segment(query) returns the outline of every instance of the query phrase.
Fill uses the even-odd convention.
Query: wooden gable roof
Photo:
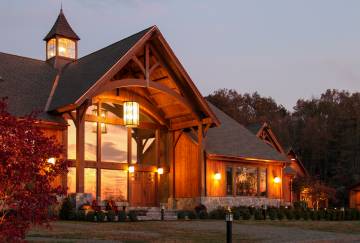
[[[141,63],[136,56],[139,51],[144,50],[144,44],[151,42],[153,50],[158,56],[158,58],[168,75],[172,77],[165,80],[156,79],[156,81],[150,80],[145,88],[164,88],[175,97],[188,104],[197,115],[199,120],[210,119],[213,124],[219,125],[219,121],[206,102],[181,64],[156,26],[153,26],[142,31],[113,44],[100,50],[81,58],[76,61],[65,66],[60,76],[58,83],[48,110],[51,111],[65,111],[67,108],[72,109],[82,104],[85,100],[90,98],[96,94],[106,83],[112,82],[115,76],[127,65],[133,60],[137,64]],[[135,86],[141,87],[143,83],[139,82],[139,79],[133,79],[122,82],[122,85]],[[160,104],[166,97],[161,101],[154,101],[165,116],[169,118],[175,118],[166,112],[165,104]],[[180,121],[187,114],[179,114],[176,118]],[[155,96],[154,92],[148,92],[148,95]],[[182,128],[174,125],[174,129],[181,129]],[[182,123],[187,122],[184,118]],[[172,110],[177,110],[175,106]],[[159,78],[162,75],[158,74]]]

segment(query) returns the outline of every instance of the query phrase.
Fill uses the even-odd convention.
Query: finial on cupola
[[[74,31],[68,22],[63,12],[62,3],[61,4],[60,12],[54,24],[49,32],[43,40],[46,42],[46,60],[54,65],[54,67],[59,68],[63,67],[64,65],[77,59],[78,53],[78,47],[77,43],[80,39]]]

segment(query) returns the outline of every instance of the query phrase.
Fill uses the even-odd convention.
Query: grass
[[[225,236],[225,222],[220,220],[210,220],[200,221],[196,220],[194,221],[180,221],[162,222],[158,221],[144,222],[130,222],[122,223],[118,222],[110,223],[102,223],[67,221],[60,221],[52,223],[52,229],[47,229],[39,227],[33,227],[26,237],[29,242],[79,242],[91,239],[95,242],[108,241],[133,242],[224,242]],[[269,231],[274,238],[278,233],[280,237],[284,237],[284,231],[291,235],[284,239],[296,239],[296,231],[300,229],[305,230],[310,233],[315,231],[319,234],[328,234],[324,232],[343,233],[354,236],[360,236],[360,222],[356,221],[278,221],[252,221],[238,221],[234,222],[233,231],[233,238],[234,242],[258,242],[264,240],[269,239]],[[304,233],[299,233],[300,238]],[[345,237],[343,235],[338,237]]]

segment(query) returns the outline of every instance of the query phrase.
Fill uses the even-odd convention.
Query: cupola
[[[49,32],[43,40],[46,42],[46,59],[48,62],[53,64],[55,68],[60,68],[66,64],[73,61],[77,59],[78,53],[77,43],[80,39],[71,27],[68,22],[63,12],[62,7],[60,12],[53,26]]]

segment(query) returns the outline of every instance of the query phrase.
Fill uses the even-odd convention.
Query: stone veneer
[[[220,206],[231,206],[229,207],[238,206],[249,206],[260,207],[264,205],[269,206],[279,207],[282,200],[278,199],[272,199],[264,197],[255,197],[239,196],[237,197],[202,197],[201,200],[202,204],[205,205],[208,211],[215,209]]]
[[[237,197],[218,197],[184,198],[177,198],[175,199],[169,198],[168,204],[168,208],[182,209],[187,210],[193,210],[197,205],[201,204],[205,205],[208,211],[215,209],[220,206],[249,206],[260,207],[264,205],[270,206],[279,207],[281,203],[281,199],[272,199],[264,197],[253,197],[239,196]]]

